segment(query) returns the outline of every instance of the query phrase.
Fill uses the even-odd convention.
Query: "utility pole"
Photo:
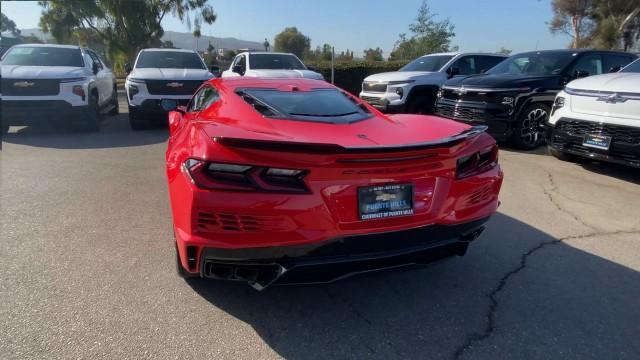
[[[332,45],[331,62],[331,84],[334,84],[334,63],[335,53],[335,49]]]

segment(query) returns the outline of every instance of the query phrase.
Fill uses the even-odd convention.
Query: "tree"
[[[512,52],[512,50],[510,49],[504,48],[506,47],[501,47],[497,54],[506,55],[504,56],[509,56]]]
[[[378,47],[375,49],[371,48],[364,50],[365,58],[366,61],[382,61],[384,60],[383,55],[383,50]]]
[[[21,30],[17,29],[15,22],[8,18],[4,13],[0,13],[1,14],[0,21],[0,27],[2,32],[8,31],[12,33],[14,36],[18,36]]]
[[[210,40],[208,43],[207,52],[209,54],[213,54],[215,50],[215,47],[211,44]]]
[[[165,40],[167,41],[162,41],[160,45],[161,48],[176,48],[171,40]]]
[[[310,38],[298,31],[297,27],[287,27],[280,33],[275,37],[275,42],[274,47],[275,51],[286,52],[293,53],[299,57],[303,57],[303,54],[310,52]]]
[[[609,49],[622,48],[628,51],[640,37],[640,0],[594,0],[595,4],[595,9],[592,15],[593,20],[597,23],[592,40],[592,46]]]
[[[592,12],[594,8],[594,0],[553,0],[551,4],[554,16],[549,24],[552,33],[563,33],[569,35],[572,39],[571,48],[580,48],[586,46],[589,40],[589,36],[593,30],[593,22],[589,16]]]
[[[166,14],[173,14],[181,21],[186,21],[191,28],[192,18],[198,31],[202,22],[211,24],[215,21],[217,16],[206,0],[147,0],[143,1],[117,0],[52,0],[38,2],[44,8],[40,20],[40,26],[44,32],[50,32],[57,42],[66,42],[75,29],[92,30],[101,38],[106,45],[109,55],[116,58],[117,54],[125,54],[128,59],[132,60],[141,48],[147,47],[151,44],[159,44],[163,33],[161,23]]]
[[[395,43],[394,48],[389,57],[390,60],[403,60],[412,59],[427,54],[437,52],[445,52],[450,50],[450,44],[452,39],[455,35],[454,31],[455,27],[448,18],[439,22],[435,20],[436,14],[433,14],[429,8],[426,0],[424,0],[418,10],[418,14],[415,22],[409,25],[409,29],[413,35],[409,38],[405,33],[399,35],[399,39]]]

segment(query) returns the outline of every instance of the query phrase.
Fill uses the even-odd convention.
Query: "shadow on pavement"
[[[615,177],[621,180],[636,184],[640,184],[640,170],[632,167],[602,162],[595,162],[585,161],[580,164],[584,169],[603,175]]]
[[[114,116],[105,116],[100,132],[91,133],[78,131],[71,129],[57,129],[53,126],[44,125],[35,127],[13,127],[9,133],[2,136],[2,142],[23,145],[48,148],[71,149],[91,149],[138,146],[160,143],[167,141],[168,135],[167,127],[157,127],[142,131],[132,131],[129,125],[127,113]]]
[[[490,222],[487,230],[465,256],[417,270],[379,273],[356,277],[329,285],[298,287],[273,287],[258,293],[244,284],[217,282],[199,279],[188,282],[191,287],[214,306],[247,323],[279,355],[288,359],[365,358],[387,358],[446,359],[461,357],[494,359],[499,358],[638,358],[640,347],[637,337],[640,329],[640,274],[636,271],[569,246],[527,224],[498,213]]]

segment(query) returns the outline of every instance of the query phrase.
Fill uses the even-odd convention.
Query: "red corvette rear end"
[[[432,116],[404,115],[387,116],[327,83],[313,80],[269,79],[216,79],[207,83],[197,92],[188,108],[170,113],[170,136],[167,154],[167,171],[176,240],[179,271],[182,275],[245,281],[259,290],[275,282],[280,284],[330,282],[353,274],[407,265],[426,264],[454,255],[463,255],[471,241],[481,233],[485,223],[498,207],[498,195],[503,176],[497,161],[498,150],[493,139],[478,128]]]

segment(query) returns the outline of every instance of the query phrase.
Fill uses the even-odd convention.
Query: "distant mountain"
[[[198,50],[206,50],[210,42],[217,49],[221,48],[230,49],[263,49],[263,44],[260,42],[242,40],[230,37],[222,38],[207,36],[202,35],[197,41]],[[161,39],[164,41],[171,41],[176,48],[195,49],[196,47],[196,39],[191,33],[187,33],[170,31],[166,31]],[[51,34],[46,34],[38,29],[33,28],[29,29],[22,29],[20,33],[24,36],[32,35],[46,42],[52,40]]]

